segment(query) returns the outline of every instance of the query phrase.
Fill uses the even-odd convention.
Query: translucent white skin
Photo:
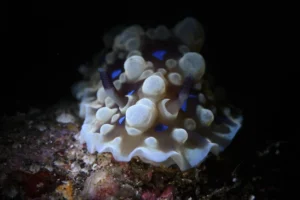
[[[133,52],[124,63],[125,72],[114,82],[117,90],[121,89],[122,83],[134,83],[138,81],[143,80],[140,91],[132,95],[127,95],[128,101],[127,105],[122,108],[116,108],[113,101],[107,97],[103,87],[99,87],[96,100],[86,100],[82,105],[82,110],[81,115],[84,115],[85,120],[78,138],[81,143],[86,143],[89,153],[100,152],[111,152],[116,160],[124,162],[130,161],[133,157],[137,156],[146,163],[169,166],[176,163],[180,169],[184,171],[197,166],[204,161],[210,151],[216,155],[228,146],[241,126],[242,120],[241,116],[234,118],[231,115],[230,109],[224,109],[224,115],[237,125],[230,125],[226,124],[214,125],[214,112],[203,106],[208,96],[201,90],[201,86],[192,86],[200,91],[196,96],[201,101],[197,107],[195,107],[196,115],[191,118],[183,118],[182,127],[174,127],[167,133],[151,133],[157,120],[160,119],[171,122],[177,119],[178,113],[173,114],[169,113],[166,107],[167,102],[171,100],[165,97],[167,90],[167,85],[181,85],[184,78],[190,73],[196,80],[196,84],[201,83],[203,75],[205,72],[205,62],[203,58],[200,54],[192,52],[187,52],[179,59],[170,59],[165,63],[166,68],[156,69],[152,62],[145,60],[137,47],[130,49],[130,41],[141,37],[144,32],[138,26],[134,26],[127,29],[115,38],[114,49],[127,50],[127,55],[129,55],[129,51]],[[153,40],[163,40],[167,38],[167,32],[164,27],[157,27],[157,28],[147,32],[147,36],[152,35]],[[199,126],[207,127],[212,131],[203,135],[193,132]],[[124,126],[120,126],[118,123],[122,116],[125,116]],[[226,134],[222,134],[226,129],[230,131]],[[190,145],[191,141],[196,142],[196,145]],[[176,31],[176,25],[173,31]],[[180,25],[177,31],[179,33]]]

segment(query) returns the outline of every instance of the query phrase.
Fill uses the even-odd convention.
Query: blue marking
[[[165,50],[157,50],[159,51],[155,51],[152,55],[153,56],[160,60],[163,60],[164,55],[167,53]]]
[[[185,113],[187,110],[187,101],[186,99],[181,107],[181,108]]]
[[[168,126],[163,124],[159,124],[155,127],[155,131],[160,132],[162,132],[168,129]]]
[[[113,79],[119,76],[122,72],[122,70],[120,69],[116,70],[114,70],[111,75],[112,79]]]
[[[190,94],[189,97],[190,98],[197,98],[197,95]]]
[[[134,90],[133,90],[129,92],[128,91],[127,95],[131,95],[136,91]]]
[[[124,116],[122,117],[118,120],[118,121],[120,125],[122,124],[125,118],[125,116]]]

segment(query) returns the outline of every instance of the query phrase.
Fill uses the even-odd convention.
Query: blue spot
[[[125,116],[124,116],[122,117],[118,120],[118,121],[120,125],[122,124],[125,118]]]
[[[127,95],[131,95],[136,91],[134,90],[133,90],[129,92],[128,91]]]
[[[159,51],[155,51],[152,55],[153,56],[160,60],[163,60],[164,55],[167,53],[165,50],[157,50]]]
[[[159,124],[155,127],[155,131],[160,132],[162,132],[168,129],[168,126],[163,124]]]
[[[197,98],[197,95],[190,94],[189,97],[190,98]]]
[[[120,69],[116,70],[114,70],[111,75],[112,79],[113,79],[119,76],[122,72],[122,70]]]
[[[181,107],[181,108],[185,113],[187,110],[187,101],[186,99]]]

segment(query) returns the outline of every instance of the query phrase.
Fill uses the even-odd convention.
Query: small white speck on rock
[[[42,132],[46,130],[48,128],[46,126],[42,124],[38,124],[37,126],[36,124],[36,129]]]
[[[85,164],[90,165],[94,163],[96,159],[96,156],[94,155],[84,155],[83,160],[85,163]]]
[[[82,168],[81,171],[87,174],[88,174],[88,169],[86,168]]]
[[[65,164],[63,161],[57,160],[55,162],[54,160],[54,165],[58,167],[64,166]]]
[[[94,170],[98,169],[98,165],[96,164],[97,163],[93,164],[91,169]]]
[[[72,115],[68,113],[61,113],[61,114],[57,116],[56,121],[60,123],[74,123],[75,121],[75,117]]]
[[[80,165],[76,162],[75,162],[71,164],[71,172],[74,174],[78,174],[81,170],[81,169]]]
[[[39,188],[43,187],[45,185],[43,184],[45,183],[41,182],[37,184],[36,187]]]
[[[51,172],[53,171],[53,167],[49,165],[46,165],[45,168],[46,169]]]
[[[254,200],[255,198],[255,196],[254,195],[250,195],[249,200]]]
[[[40,170],[40,166],[36,164],[32,164],[29,169],[32,173],[36,173]]]
[[[67,158],[70,160],[72,160],[76,158],[76,150],[74,149],[70,149],[72,150],[67,151]]]

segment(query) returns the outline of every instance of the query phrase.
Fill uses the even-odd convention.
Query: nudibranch
[[[204,161],[210,152],[217,155],[229,145],[242,125],[242,114],[232,107],[225,104],[220,104],[206,76],[206,64],[203,56],[199,53],[204,41],[204,32],[200,23],[192,17],[187,17],[170,29],[162,25],[144,30],[140,25],[133,25],[124,29],[114,37],[110,50],[104,57],[103,62],[99,68],[89,73],[89,81],[80,83],[74,88],[77,98],[81,101],[79,112],[84,121],[77,139],[82,143],[86,143],[87,148],[90,153],[111,152],[115,160],[127,162],[136,156],[146,163],[169,166],[175,164],[183,171],[197,166]],[[81,67],[82,74],[88,74],[85,69]]]

